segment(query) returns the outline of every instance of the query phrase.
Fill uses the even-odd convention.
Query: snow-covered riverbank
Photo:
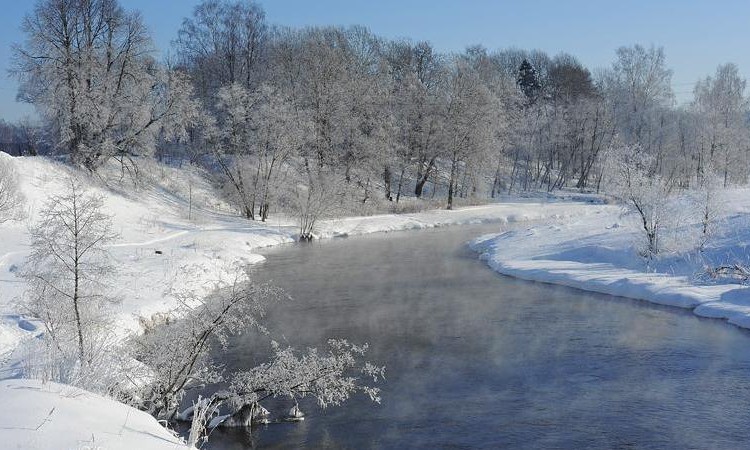
[[[253,222],[221,211],[212,188],[189,170],[171,169],[159,166],[143,174],[146,183],[136,189],[127,183],[107,187],[98,179],[84,179],[90,190],[104,195],[107,213],[112,215],[120,239],[109,248],[117,266],[115,293],[120,302],[114,307],[119,335],[140,331],[143,322],[156,314],[168,312],[177,305],[177,299],[170,294],[174,290],[189,290],[199,295],[210,291],[215,282],[232,276],[236,266],[264,261],[255,251],[260,248],[294,242],[296,228],[293,219],[272,217],[267,223]],[[38,326],[20,313],[15,301],[24,293],[24,283],[16,275],[28,253],[28,227],[36,221],[39,210],[50,196],[63,191],[66,178],[71,169],[42,158],[13,158],[0,154],[12,162],[20,176],[21,188],[26,198],[28,217],[24,222],[0,224],[0,314],[0,361],[8,360],[21,341],[38,333]],[[451,211],[438,210],[396,215],[392,214],[334,219],[320,222],[318,233],[322,238],[485,222],[503,223],[588,216],[613,207],[576,202],[535,201],[531,200],[462,208]],[[190,214],[187,197],[188,185],[191,185],[193,204]]]
[[[746,286],[730,280],[713,280],[706,273],[706,268],[750,261],[747,247],[750,242],[750,203],[748,190],[734,190],[727,193],[725,214],[718,220],[716,233],[703,252],[699,252],[692,246],[691,231],[699,225],[688,222],[681,222],[670,238],[676,250],[665,252],[655,260],[647,263],[636,251],[638,239],[642,239],[640,225],[634,218],[616,210],[599,209],[596,214],[551,225],[539,225],[475,239],[470,245],[496,272],[524,279],[564,285],[585,290],[649,301],[654,303],[692,309],[698,316],[725,319],[731,324],[750,329],[750,289]]]
[[[74,175],[85,183],[88,189],[105,197],[106,212],[111,215],[120,237],[110,250],[116,266],[114,291],[119,301],[113,308],[117,334],[123,337],[142,328],[155,315],[171,311],[179,302],[171,292],[189,290],[199,295],[210,291],[216,281],[232,277],[236,266],[262,262],[264,258],[255,252],[259,248],[293,242],[296,231],[293,219],[273,217],[269,223],[251,222],[223,211],[210,186],[190,171],[158,167],[143,175],[145,183],[137,188],[124,183],[104,183],[43,158],[11,158],[0,152],[1,157],[12,163],[20,178],[21,191],[26,198],[26,221],[0,223],[0,366],[0,378],[13,377],[24,353],[16,350],[42,331],[40,325],[22,314],[17,302],[25,290],[24,281],[16,276],[29,252],[29,227],[38,220],[38,212],[51,196],[64,191],[67,177]],[[179,443],[151,417],[126,406],[70,387],[53,384],[42,385],[34,380],[11,380],[0,384],[0,394],[10,418],[0,420],[10,427],[2,432],[10,448],[49,448],[55,433],[64,429],[71,430],[59,444],[72,448],[88,445],[105,445],[109,448],[175,448]],[[485,222],[502,223],[549,219],[554,220],[595,214],[610,207],[579,202],[517,201],[507,203],[462,208],[452,211],[439,210],[408,214],[342,218],[321,222],[318,232],[322,238]],[[191,192],[193,206],[188,204],[187,192]],[[99,415],[104,409],[112,414]]]

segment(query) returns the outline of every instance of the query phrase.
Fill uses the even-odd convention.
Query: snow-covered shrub
[[[367,345],[357,346],[342,340],[331,340],[325,353],[312,348],[302,353],[273,344],[273,353],[269,362],[248,370],[235,373],[226,378],[221,369],[212,362],[210,352],[217,344],[225,348],[231,335],[254,329],[265,335],[266,330],[262,322],[266,308],[285,297],[280,290],[269,285],[257,285],[250,282],[245,273],[239,273],[234,281],[217,283],[215,292],[204,299],[196,299],[188,290],[180,300],[183,307],[175,314],[182,319],[166,323],[132,339],[132,355],[149,368],[149,380],[132,398],[132,403],[161,420],[193,420],[191,440],[199,441],[199,433],[208,426],[216,426],[223,423],[245,426],[252,424],[257,415],[265,411],[259,403],[267,398],[280,396],[295,399],[313,395],[321,407],[341,404],[356,392],[363,392],[374,401],[379,401],[377,389],[361,381],[360,377],[376,382],[382,378],[384,369],[360,360],[367,350]],[[228,380],[228,387],[208,397],[200,406],[200,414],[196,418],[195,409],[177,413],[186,390]],[[230,410],[219,421],[211,416],[220,407]]]
[[[715,233],[717,224],[717,219],[726,208],[723,186],[721,178],[710,167],[704,170],[704,174],[699,180],[699,184],[697,188],[693,193],[694,200],[699,216],[699,222],[701,226],[699,242],[698,248],[703,250]]]
[[[613,147],[608,150],[607,158],[610,181],[608,188],[609,193],[623,203],[629,211],[636,214],[640,223],[646,243],[641,253],[646,257],[651,258],[657,255],[661,249],[662,228],[666,225],[668,218],[668,211],[671,187],[667,180],[655,171],[656,160],[653,156],[645,153],[639,145],[629,145],[621,144]]]
[[[345,198],[345,191],[333,173],[323,173],[317,174],[310,173],[305,182],[296,184],[293,190],[287,191],[283,202],[294,214],[298,218],[300,240],[309,240],[313,239],[318,221],[324,218],[336,215],[337,211],[341,211]]]

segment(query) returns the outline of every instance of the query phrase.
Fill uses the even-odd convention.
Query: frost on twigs
[[[707,274],[713,279],[718,279],[722,278],[736,280],[746,283],[750,280],[750,267],[738,263],[733,264],[723,265],[716,267],[710,267],[706,269]]]
[[[209,405],[228,408],[229,413],[214,418],[207,425],[195,425],[195,420],[207,420],[192,414],[193,428],[212,428],[218,426],[251,426],[255,423],[268,423],[270,414],[260,403],[274,397],[288,398],[295,403],[283,419],[289,421],[303,420],[304,416],[297,403],[300,398],[313,397],[320,408],[341,405],[355,393],[364,393],[374,402],[380,403],[380,389],[372,385],[384,378],[384,368],[362,360],[369,346],[352,344],[344,340],[330,339],[325,353],[313,348],[298,353],[289,347],[282,347],[272,340],[273,354],[270,361],[249,370],[238,372],[232,375],[227,389],[216,393],[209,398]]]
[[[217,290],[204,299],[190,297],[188,292],[181,292],[180,305],[175,314],[179,319],[156,328],[145,334],[133,338],[132,349],[134,356],[152,370],[152,382],[143,388],[138,395],[138,406],[160,419],[173,420],[186,390],[218,382],[223,379],[221,370],[210,358],[210,351],[216,343],[225,349],[229,336],[249,329],[264,330],[261,320],[268,305],[284,297],[280,290],[268,285],[255,285],[249,282],[243,274],[239,274],[232,284],[219,283]]]
[[[295,400],[307,397],[313,397],[321,408],[340,405],[354,393],[361,392],[367,395],[373,402],[380,403],[380,390],[367,382],[375,383],[384,378],[384,368],[360,360],[365,354],[368,348],[367,344],[359,346],[345,340],[331,339],[328,343],[327,351],[321,352],[317,349],[311,348],[299,354],[289,347],[281,347],[277,342],[272,342],[273,354],[271,361],[249,370],[235,374],[232,378],[230,386],[232,401],[239,404],[256,403],[271,397],[287,397]]]
[[[21,307],[26,314],[37,318],[43,323],[46,332],[39,341],[38,363],[35,368],[36,376],[101,392],[101,381],[112,375],[110,350],[114,342],[111,330],[109,306],[117,300],[110,295],[113,267],[106,246],[118,236],[112,231],[111,217],[103,212],[103,197],[87,192],[75,179],[68,179],[66,192],[53,196],[40,212],[40,221],[31,228],[31,250],[21,274],[28,285]]]
[[[660,252],[663,232],[669,218],[668,210],[672,184],[656,171],[657,162],[653,155],[647,154],[640,145],[628,145],[616,143],[607,151],[608,171],[611,177],[611,183],[608,189],[610,194],[622,202],[628,210],[637,216],[644,238],[641,254],[649,259],[654,258]]]
[[[0,154],[0,224],[9,220],[18,220],[23,218],[23,205],[25,200],[20,190],[17,174],[9,159]]]
[[[372,401],[380,403],[380,390],[373,385],[384,377],[384,368],[362,360],[367,350],[367,345],[356,345],[343,340],[330,340],[325,351],[314,349],[298,352],[273,342],[270,361],[248,370],[225,375],[223,369],[212,360],[211,349],[226,348],[230,337],[248,330],[258,330],[260,336],[268,336],[263,321],[267,307],[285,298],[282,290],[266,284],[258,285],[251,282],[245,272],[238,272],[233,281],[218,282],[213,293],[204,298],[191,297],[189,290],[180,291],[180,307],[176,313],[178,319],[152,329],[132,340],[132,350],[134,357],[150,368],[150,382],[132,397],[132,403],[161,420],[192,420],[192,430],[199,434],[207,428],[218,426],[250,426],[254,423],[268,422],[269,413],[260,403],[272,397],[285,397],[295,401],[312,396],[322,408],[341,404],[357,392],[365,393]],[[191,389],[198,389],[224,381],[227,387],[209,397],[199,405],[178,413],[178,408],[186,392]],[[214,416],[220,409],[227,410],[226,414]],[[191,438],[198,442],[200,437],[191,432]]]

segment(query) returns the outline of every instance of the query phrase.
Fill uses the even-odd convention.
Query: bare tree
[[[222,422],[236,426],[250,426],[263,409],[259,402],[271,397],[287,397],[293,400],[313,395],[321,407],[341,404],[353,393],[360,391],[379,401],[378,390],[361,381],[355,374],[359,374],[377,381],[383,377],[383,368],[358,360],[367,350],[367,346],[357,346],[341,340],[332,340],[326,353],[312,349],[300,355],[292,350],[274,344],[270,361],[252,369],[231,374],[226,380],[220,368],[210,358],[209,351],[216,345],[226,347],[229,337],[242,331],[257,330],[264,336],[267,331],[262,322],[267,307],[285,297],[280,290],[268,285],[256,285],[250,282],[245,273],[239,271],[236,279],[228,283],[217,283],[215,292],[204,299],[197,299],[190,293],[180,294],[183,306],[177,313],[180,317],[133,339],[134,356],[148,366],[150,382],[131,400],[157,418],[169,420],[193,420],[193,440],[205,428],[213,412],[223,406],[229,408],[229,413],[212,422],[212,427]],[[185,391],[227,380],[227,388],[217,392],[195,407],[177,414]]]
[[[640,45],[635,45],[631,47],[621,47],[617,49],[617,60],[613,65],[611,83],[608,83],[609,94],[615,98],[618,106],[616,114],[623,138],[639,143],[648,151],[652,151],[653,142],[650,138],[653,133],[653,128],[658,122],[658,116],[654,116],[659,107],[667,107],[672,105],[673,95],[671,88],[671,79],[672,71],[666,68],[666,58],[663,48],[651,47],[647,49]]]
[[[247,89],[254,89],[262,71],[261,63],[267,37],[267,28],[265,22],[265,14],[261,7],[252,1],[203,0],[194,10],[193,16],[183,21],[176,43],[179,64],[189,73],[201,98],[208,99],[212,98],[220,88],[237,83]]]
[[[24,197],[20,190],[18,179],[18,175],[8,155],[0,154],[0,223],[19,218],[22,216],[22,207],[25,201]]]
[[[702,159],[707,165],[719,169],[723,176],[723,184],[726,188],[732,176],[738,182],[746,182],[748,161],[744,157],[745,149],[750,138],[747,128],[746,117],[748,106],[744,93],[746,82],[739,74],[737,66],[732,63],[718,66],[714,77],[708,77],[698,82],[694,88],[695,99],[692,107],[704,118],[699,126],[704,147],[708,150]]]
[[[113,156],[124,161],[134,155],[151,154],[156,137],[162,132],[168,137],[182,133],[195,114],[195,104],[190,100],[191,88],[184,78],[159,66],[154,59],[151,40],[139,14],[127,12],[114,0],[45,0],[37,3],[33,12],[25,17],[22,26],[27,41],[14,47],[14,72],[21,82],[19,97],[34,105],[55,131],[57,147],[69,153],[73,162],[94,170]]]
[[[289,160],[299,155],[306,141],[306,135],[310,130],[309,122],[304,114],[294,109],[293,103],[270,85],[261,85],[257,90],[251,91],[236,83],[220,89],[218,93],[216,130],[217,140],[213,153],[230,191],[230,196],[244,216],[249,219],[261,218],[264,222],[268,215],[271,201],[278,187],[276,178]]]
[[[625,145],[621,144],[610,149],[607,158],[611,173],[611,183],[608,187],[611,193],[625,204],[628,209],[637,214],[644,234],[646,244],[643,254],[650,259],[658,255],[661,249],[660,242],[667,216],[667,207],[671,189],[670,184],[661,176],[655,172],[655,158],[644,152],[641,147],[633,145]]]
[[[22,274],[28,283],[28,290],[25,296],[25,307],[28,312],[43,322],[47,332],[43,338],[59,355],[61,359],[68,359],[76,366],[69,369],[86,372],[100,355],[102,339],[107,330],[107,304],[114,300],[107,295],[112,268],[105,245],[115,239],[110,217],[103,212],[103,197],[85,191],[77,181],[68,179],[66,193],[52,197],[40,213],[41,219],[31,230],[31,251]]]
[[[491,127],[494,121],[491,114],[493,110],[493,98],[490,92],[481,82],[474,71],[462,61],[457,61],[455,65],[447,91],[448,100],[444,112],[444,123],[441,136],[450,168],[447,205],[447,209],[452,209],[459,184],[459,171],[463,167],[465,171],[472,159],[481,159],[483,152],[487,150],[489,141],[493,135]]]

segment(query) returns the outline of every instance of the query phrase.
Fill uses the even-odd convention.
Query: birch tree
[[[109,283],[113,270],[105,245],[117,238],[112,229],[111,219],[103,210],[103,197],[85,191],[77,181],[68,179],[65,193],[53,196],[40,212],[40,220],[31,230],[31,252],[24,266],[22,274],[29,286],[24,298],[25,309],[44,324],[46,331],[43,339],[62,361],[66,361],[57,381],[72,382],[71,377],[76,373],[84,377],[102,355],[102,347],[107,331],[108,316],[107,305],[115,300],[108,294],[110,287]]]
[[[25,201],[24,197],[20,190],[18,175],[8,156],[0,153],[0,224],[9,220],[17,219],[22,216],[22,208]]]
[[[668,216],[667,206],[671,190],[671,186],[662,176],[655,172],[655,158],[644,151],[640,146],[619,144],[611,148],[607,157],[611,172],[610,192],[638,217],[645,242],[642,254],[650,259],[656,257],[661,250],[661,239]]]

